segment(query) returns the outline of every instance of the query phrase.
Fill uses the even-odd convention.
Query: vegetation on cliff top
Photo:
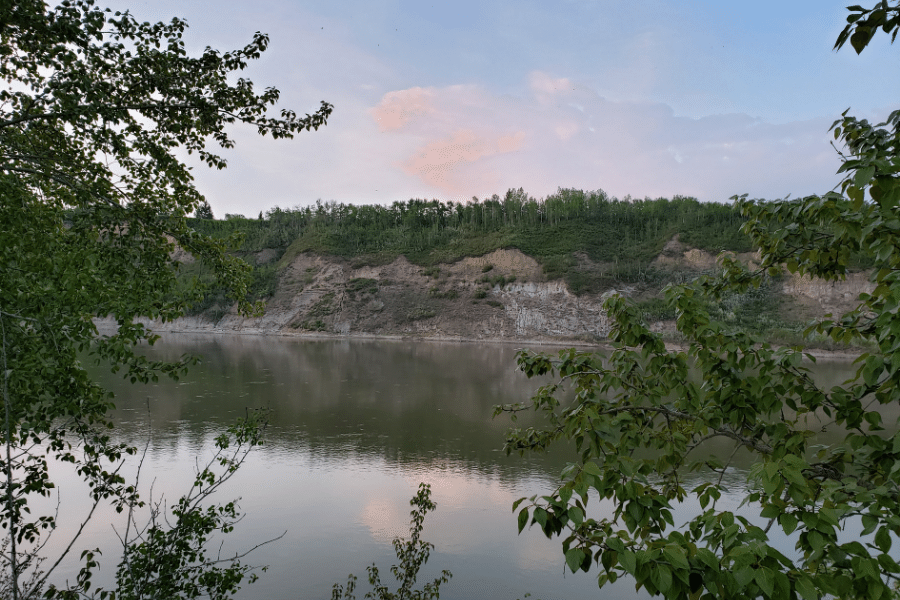
[[[697,248],[715,255],[725,250],[737,253],[755,250],[749,238],[740,231],[745,219],[730,205],[703,202],[687,197],[636,200],[612,198],[603,192],[562,189],[542,199],[533,198],[520,188],[499,196],[462,203],[413,199],[388,205],[354,205],[330,202],[289,209],[275,208],[255,219],[227,214],[224,219],[194,218],[191,225],[204,235],[233,239],[235,251],[254,265],[251,288],[252,299],[266,299],[275,293],[279,272],[301,253],[308,252],[349,260],[355,266],[386,264],[401,256],[426,269],[500,249],[515,248],[539,261],[547,280],[563,279],[574,294],[595,293],[622,287],[637,288],[637,303],[648,322],[674,319],[675,315],[658,294],[667,283],[682,283],[698,275],[700,267],[686,267],[680,250],[674,253],[668,243],[677,238],[684,249]],[[727,298],[710,309],[722,320],[788,343],[797,340],[805,319],[786,305],[776,281],[768,279],[761,288]],[[202,301],[193,308],[217,320],[231,306],[223,290],[210,285]],[[183,265],[183,278],[211,282],[211,276],[198,265]],[[849,266],[855,270],[871,265],[854,255]],[[655,260],[661,255],[676,259],[664,268]]]
[[[235,250],[246,255],[268,249],[283,251],[282,266],[299,253],[313,252],[340,257],[358,264],[385,264],[402,255],[415,264],[426,266],[456,261],[467,256],[479,256],[500,248],[516,248],[540,261],[548,279],[564,278],[575,293],[597,291],[616,282],[635,282],[646,278],[650,263],[676,234],[686,245],[717,253],[725,249],[740,252],[751,250],[749,239],[739,232],[743,219],[729,206],[683,197],[637,200],[612,198],[603,192],[562,189],[543,199],[534,199],[521,189],[508,191],[505,196],[460,203],[413,199],[389,205],[353,205],[331,202],[293,209],[276,208],[254,220],[228,214],[224,220],[195,219],[192,227],[205,234],[221,237],[238,234],[241,240]],[[600,267],[586,270],[579,267],[578,254],[587,258]]]

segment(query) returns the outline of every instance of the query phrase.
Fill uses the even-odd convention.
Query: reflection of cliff
[[[117,394],[112,418],[118,423],[117,431],[129,442],[141,446],[148,432],[148,415],[153,427],[152,452],[163,452],[176,441],[200,449],[250,407],[268,407],[271,413],[265,453],[276,456],[302,450],[325,469],[336,461],[363,461],[375,458],[401,469],[421,471],[456,468],[502,482],[529,473],[554,478],[575,455],[562,445],[523,461],[517,456],[507,457],[501,450],[506,431],[512,424],[506,415],[491,419],[494,405],[527,401],[542,381],[530,380],[515,369],[515,350],[509,346],[398,341],[273,339],[262,336],[224,336],[168,334],[152,349],[153,358],[174,359],[186,353],[202,356],[204,361],[178,382],[163,380],[153,385],[135,386],[98,371],[102,384]],[[826,388],[841,382],[853,371],[853,364],[821,361],[813,366],[816,379]],[[731,454],[729,440],[709,441],[710,453]],[[524,428],[539,422],[538,416],[523,413],[515,425]]]
[[[497,462],[509,465],[513,471],[527,471],[549,460],[539,456],[527,464],[515,457],[506,457],[500,450],[510,421],[507,417],[491,418],[493,405],[525,401],[540,383],[516,372],[513,347],[392,341],[271,339],[261,336],[203,336],[170,333],[151,350],[155,358],[174,359],[185,353],[200,355],[204,361],[179,382],[164,381],[144,387],[131,385],[114,376],[104,376],[103,384],[117,393],[113,417],[133,443],[139,443],[147,431],[147,401],[154,429],[154,444],[178,437],[202,440],[244,414],[245,407],[268,407],[272,411],[266,444],[274,451],[290,451],[299,447],[307,448],[316,461],[376,455],[395,465],[464,463],[467,467],[495,477]],[[562,457],[546,471],[554,476],[563,467]],[[527,426],[531,417],[523,417],[519,423]]]

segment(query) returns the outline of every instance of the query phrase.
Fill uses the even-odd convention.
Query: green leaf
[[[697,550],[697,558],[709,568],[715,570],[720,569],[720,562],[714,553],[704,547]]]
[[[630,574],[634,576],[636,569],[636,557],[634,553],[626,550],[618,553],[618,558],[620,563],[625,570]]]
[[[625,546],[623,542],[619,537],[611,536],[606,539],[606,543],[609,548],[619,553],[623,553],[626,552]]]
[[[755,573],[754,569],[748,565],[737,569],[734,573],[735,580],[741,588],[746,587],[754,579]]]
[[[886,587],[882,581],[875,579],[870,579],[867,588],[867,600],[879,600],[887,592],[889,593]]]
[[[785,533],[789,535],[795,531],[798,523],[798,519],[794,514],[790,513],[782,513],[779,517],[779,522],[782,527]]]
[[[518,532],[521,533],[524,529],[528,522],[529,516],[529,512],[527,507],[519,511],[518,518]]]
[[[762,482],[764,491],[770,495],[775,494],[779,489],[783,483],[779,475],[771,476],[764,474]]]
[[[798,594],[806,600],[818,600],[819,594],[809,578],[805,576],[800,576],[795,581],[795,588]]]
[[[772,570],[766,567],[762,567],[757,569],[754,576],[754,580],[766,596],[772,597],[774,592],[775,579]]]
[[[658,565],[650,571],[650,579],[653,584],[661,593],[665,594],[672,586],[672,571],[665,565]]]
[[[892,545],[892,542],[890,532],[888,528],[882,525],[878,530],[875,536],[875,543],[881,551],[885,553],[889,552]]]
[[[810,531],[807,535],[807,539],[810,546],[814,551],[821,551],[824,546],[824,540],[821,534],[817,531]]]
[[[867,46],[873,35],[873,32],[867,27],[858,26],[855,32],[851,35],[850,40],[851,44],[856,52],[860,54],[865,47]]]
[[[871,514],[865,513],[867,514],[863,514],[861,519],[863,527],[862,535],[867,535],[871,533],[875,530],[879,523],[879,521],[877,517]]]
[[[664,556],[666,557],[675,569],[689,570],[690,566],[686,557],[684,549],[676,546],[667,546],[663,551]]]
[[[584,513],[580,508],[576,507],[570,507],[567,514],[569,518],[577,528],[579,526],[584,522]]]
[[[866,186],[870,182],[874,175],[875,171],[875,166],[869,166],[864,168],[857,170],[854,176],[854,183],[857,187],[861,188]]]
[[[591,461],[586,461],[583,466],[583,471],[588,474],[601,478],[603,477],[603,473],[595,462]]]
[[[896,573],[900,572],[900,566],[890,555],[886,554],[880,554],[877,558],[879,564],[882,569],[887,572],[892,573]]]
[[[570,548],[565,554],[566,562],[572,572],[574,573],[580,570],[582,564],[586,555],[582,549],[578,548]]]

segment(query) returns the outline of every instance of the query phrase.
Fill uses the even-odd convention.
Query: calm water
[[[240,598],[305,599],[330,597],[331,585],[354,573],[364,580],[366,566],[376,561],[385,580],[395,559],[390,541],[408,531],[409,501],[421,481],[431,483],[438,510],[428,516],[423,537],[437,546],[421,581],[447,568],[455,575],[442,589],[442,599],[519,598],[530,592],[534,598],[635,598],[634,586],[624,581],[598,592],[593,575],[565,573],[560,540],[547,540],[536,528],[517,537],[512,502],[522,496],[548,492],[568,459],[565,450],[532,458],[506,457],[501,450],[508,419],[490,419],[493,405],[524,400],[539,384],[515,371],[514,347],[492,345],[351,341],[305,341],[251,337],[169,335],[152,350],[153,357],[174,359],[186,352],[204,357],[183,381],[133,387],[106,373],[101,378],[118,395],[113,416],[120,439],[149,449],[140,481],[145,496],[176,498],[191,481],[195,457],[210,457],[213,439],[249,407],[268,407],[272,412],[265,445],[256,451],[219,497],[222,502],[238,497],[247,516],[226,540],[226,551],[249,547],[286,532],[283,538],[252,553],[248,562],[270,566],[255,585],[245,587]],[[111,510],[97,515],[78,547],[98,547],[106,552],[98,584],[110,584],[117,554],[115,529],[123,524]],[[62,515],[71,529],[88,510],[77,485],[60,470]],[[828,363],[820,369],[829,383],[837,383],[851,370],[847,363]],[[685,505],[677,514],[685,521],[693,508]],[[738,494],[719,505],[736,507]],[[734,472],[737,491],[743,473]],[[61,575],[72,578],[72,566]],[[361,583],[359,597],[369,588]]]

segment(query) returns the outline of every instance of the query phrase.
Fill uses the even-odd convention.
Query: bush
[[[419,590],[414,589],[419,572],[428,561],[434,545],[421,539],[425,515],[436,509],[435,503],[430,500],[430,485],[421,483],[417,494],[409,503],[415,508],[411,511],[410,534],[408,539],[394,538],[393,545],[400,564],[392,567],[391,571],[400,586],[393,593],[381,582],[379,568],[374,564],[368,568],[368,580],[373,589],[364,597],[373,600],[435,600],[439,598],[440,586],[452,579],[452,574],[446,570],[442,571],[440,576]],[[357,578],[350,574],[345,588],[336,583],[332,590],[332,600],[355,600],[354,594]]]
[[[436,315],[436,311],[425,307],[420,306],[415,308],[407,314],[407,321],[415,321],[422,320],[434,317]]]

